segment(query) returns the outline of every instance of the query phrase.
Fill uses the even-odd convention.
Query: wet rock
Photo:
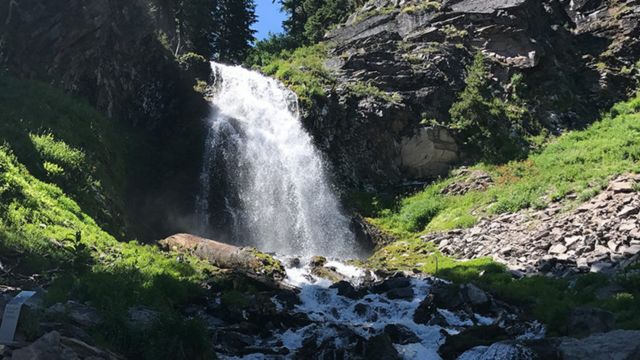
[[[476,326],[462,330],[459,334],[453,335],[447,335],[445,342],[440,348],[439,351],[440,355],[445,359],[455,359],[461,354],[472,348],[479,346],[487,346],[502,340],[508,339],[508,336],[505,330],[499,326],[495,325],[489,326]]]
[[[354,309],[355,313],[362,317],[366,315],[369,311],[370,307],[366,304],[362,303],[357,303],[354,307]]]
[[[385,334],[375,336],[371,337],[366,343],[365,358],[369,360],[399,360],[401,359],[397,351],[394,347],[389,335]]]
[[[340,281],[330,286],[330,288],[334,288],[338,290],[338,295],[353,299],[357,299],[357,298],[361,297],[362,293],[358,291],[354,288],[352,284],[346,281]]]
[[[320,267],[324,266],[327,262],[327,260],[325,257],[321,256],[313,256],[310,261],[309,265],[312,267]]]
[[[371,291],[378,294],[386,292],[393,289],[411,287],[411,279],[407,277],[393,277],[385,280],[377,284],[375,284],[371,287]]]
[[[571,312],[567,321],[567,334],[571,336],[582,337],[592,334],[610,331],[614,328],[615,320],[613,313],[597,308],[577,308]]]
[[[405,326],[397,324],[390,324],[384,327],[384,334],[388,335],[391,341],[396,344],[402,344],[402,345],[419,342],[420,340],[415,333]]]
[[[386,292],[387,297],[390,299],[394,299],[411,300],[414,296],[414,292],[412,288],[410,287],[406,287],[402,288],[395,288],[390,290]]]
[[[431,321],[433,317],[437,312],[437,308],[434,302],[434,294],[428,294],[415,310],[413,317],[414,322],[420,324],[426,324]]]
[[[219,330],[214,333],[212,340],[216,347],[220,350],[226,353],[237,353],[243,349],[254,344],[256,340],[251,336],[236,331],[226,330]]]
[[[322,266],[318,266],[311,269],[311,274],[331,281],[335,283],[345,280],[345,276],[337,272],[334,268]]]

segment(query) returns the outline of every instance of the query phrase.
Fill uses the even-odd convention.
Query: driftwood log
[[[260,252],[253,248],[239,247],[223,243],[193,235],[181,233],[170,236],[158,242],[163,249],[186,253],[207,261],[221,268],[236,270],[252,275],[256,275],[260,277],[266,277],[272,280],[279,281],[283,279],[285,275],[285,271],[280,261],[267,254]]]

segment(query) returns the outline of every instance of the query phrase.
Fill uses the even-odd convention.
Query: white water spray
[[[211,63],[216,77],[216,90],[212,101],[213,112],[209,120],[211,127],[207,142],[201,181],[202,190],[197,203],[197,212],[204,226],[208,226],[209,208],[209,192],[212,185],[212,177],[224,173],[226,187],[225,206],[231,219],[235,243],[254,246],[261,250],[300,256],[319,255],[334,257],[355,257],[354,237],[349,228],[349,220],[341,212],[338,200],[330,185],[322,160],[309,135],[301,126],[298,112],[296,96],[277,81],[240,67]]]

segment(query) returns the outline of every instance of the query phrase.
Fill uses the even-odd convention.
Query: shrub
[[[521,157],[526,154],[526,144],[521,135],[520,122],[523,109],[515,104],[509,105],[492,94],[490,74],[483,55],[478,52],[471,66],[467,68],[466,86],[460,95],[458,101],[451,106],[450,113],[451,117],[450,127],[456,131],[470,153],[479,153],[484,160],[491,162],[502,162],[515,158]]]

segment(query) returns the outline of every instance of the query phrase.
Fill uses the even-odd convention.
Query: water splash
[[[211,63],[217,80],[215,94],[212,101],[213,111],[209,120],[210,128],[200,182],[202,189],[197,202],[197,212],[204,228],[208,228],[210,190],[213,186],[212,177],[224,174],[226,208],[231,218],[235,244],[255,246],[264,251],[305,256],[320,255],[335,257],[355,257],[354,237],[349,228],[350,222],[341,212],[338,200],[330,184],[321,156],[314,147],[310,136],[302,127],[299,119],[296,96],[277,81],[243,68]]]

